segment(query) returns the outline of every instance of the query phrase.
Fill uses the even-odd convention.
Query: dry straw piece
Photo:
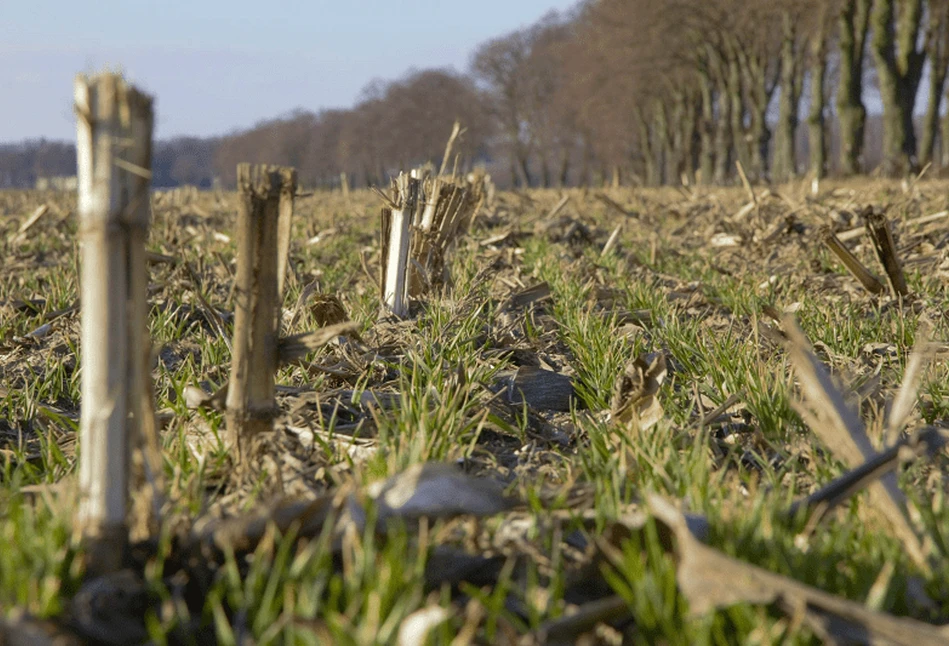
[[[883,293],[885,289],[884,285],[868,270],[864,266],[829,228],[825,228],[821,233],[821,238],[824,243],[837,257],[866,290],[875,295]]]
[[[634,420],[640,430],[645,430],[655,425],[662,418],[663,410],[657,395],[667,371],[665,356],[661,353],[652,353],[638,358],[626,365],[622,374],[615,379],[611,400],[611,417],[618,424],[629,424]]]
[[[814,355],[807,340],[791,316],[787,316],[782,325],[789,338],[787,348],[796,373],[804,404],[797,406],[798,412],[832,454],[853,470],[867,463],[874,463],[879,457],[868,436],[862,421],[833,383],[830,374]],[[923,572],[930,571],[923,543],[912,527],[905,506],[905,499],[898,486],[895,474],[887,469],[883,469],[879,480],[874,480],[869,486],[871,504],[886,520],[894,533],[902,542],[908,555]]]
[[[766,604],[775,603],[786,612],[804,622],[826,643],[902,644],[908,646],[946,644],[949,637],[946,629],[909,618],[875,612],[864,605],[804,584],[795,580],[740,561],[701,543],[687,526],[685,517],[666,500],[652,493],[646,500],[653,516],[675,535],[677,559],[676,576],[679,589],[688,601],[690,614],[698,615],[739,603]]]

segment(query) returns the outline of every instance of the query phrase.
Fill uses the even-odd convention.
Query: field
[[[358,335],[337,339],[279,369],[277,427],[252,476],[235,477],[223,443],[224,417],[215,394],[228,380],[233,303],[235,193],[155,192],[149,248],[149,330],[153,345],[155,404],[164,466],[159,527],[139,526],[120,574],[84,578],[82,546],[73,529],[80,392],[77,226],[73,195],[27,191],[0,193],[0,466],[0,606],[4,618],[0,636],[33,631],[107,643],[431,643],[435,644],[632,643],[941,643],[949,634],[949,530],[945,442],[949,416],[949,182],[924,179],[906,183],[869,180],[772,188],[588,189],[500,192],[485,204],[449,259],[450,283],[414,303],[410,317],[398,321],[380,308],[379,197],[369,191],[317,192],[297,198],[282,326],[286,336],[349,318],[358,324]],[[869,206],[889,218],[910,295],[894,298],[860,214]],[[896,486],[877,470],[832,497],[807,498],[873,455],[854,452],[864,428],[876,450],[903,443],[884,465],[898,464]],[[876,296],[864,289],[822,240],[827,225],[886,288]],[[47,210],[21,235],[20,228],[42,204]]]

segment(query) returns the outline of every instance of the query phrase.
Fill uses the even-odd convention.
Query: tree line
[[[337,186],[344,172],[351,186],[384,184],[398,169],[440,158],[455,119],[467,129],[455,149],[464,168],[483,163],[502,186],[554,186],[603,183],[675,184],[682,183],[720,184],[733,182],[738,162],[752,181],[784,181],[801,176],[850,175],[875,171],[891,177],[917,172],[929,164],[949,169],[949,114],[944,114],[949,66],[949,0],[585,0],[568,13],[551,13],[534,24],[479,44],[465,73],[442,69],[413,70],[398,80],[370,82],[353,108],[313,112],[301,110],[218,138],[175,138],[155,145],[154,185],[234,186],[236,164],[244,160],[296,166],[306,186]],[[0,186],[29,184],[38,175],[65,174],[75,167],[75,153],[68,144],[41,141],[0,147]]]

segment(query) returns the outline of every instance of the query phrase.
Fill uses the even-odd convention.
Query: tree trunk
[[[939,126],[939,117],[949,63],[949,1],[943,0],[938,3],[933,1],[929,3],[928,29],[929,39],[928,53],[930,64],[928,100],[921,131],[919,155],[920,164],[924,166],[934,161],[934,152]],[[946,142],[943,138],[942,147],[946,147]]]
[[[530,172],[529,163],[529,157],[527,152],[522,146],[518,146],[518,149],[516,153],[518,168],[524,188],[529,188],[533,186],[533,180]]]
[[[543,188],[551,188],[551,173],[547,158],[547,152],[545,151],[540,154],[541,180]]]
[[[827,149],[825,107],[826,103],[825,92],[825,86],[828,60],[826,22],[825,15],[822,14],[819,27],[812,36],[810,47],[810,63],[809,67],[810,89],[810,106],[808,118],[809,152],[809,169],[812,176],[819,180],[826,176],[827,168]]]
[[[926,54],[924,49],[917,49],[917,42],[923,13],[922,0],[906,0],[901,2],[898,17],[894,9],[895,0],[876,0],[873,10],[873,34],[872,45],[883,106],[883,150],[882,173],[887,176],[899,176],[918,171],[917,144],[913,121],[913,112]]]
[[[654,146],[657,152],[658,162],[657,174],[658,184],[665,185],[670,183],[670,165],[674,164],[672,148],[674,144],[673,121],[669,114],[669,105],[665,102],[658,100],[655,103],[654,115],[655,129],[653,134],[654,138]]]
[[[701,114],[699,158],[698,166],[699,170],[699,183],[706,185],[710,184],[714,181],[715,165],[715,129],[714,106],[715,96],[713,83],[707,70],[701,73]]]
[[[697,93],[692,95],[687,105],[686,122],[685,153],[684,164],[686,173],[690,184],[695,184],[699,168],[702,140],[702,136],[700,132],[702,101],[701,94]]]
[[[860,174],[862,167],[866,117],[866,111],[863,101],[863,66],[872,0],[845,0],[839,19],[840,76],[837,97],[837,108],[841,141],[840,158],[840,172],[846,175]]]
[[[924,166],[934,161],[933,155],[939,126],[939,113],[941,106],[946,76],[946,70],[944,66],[942,73],[937,75],[935,69],[931,69],[927,106],[922,123],[919,152],[919,164]],[[945,146],[944,139],[941,145]]]
[[[733,53],[727,64],[727,93],[729,105],[730,131],[735,158],[748,170],[750,163],[750,153],[745,128],[745,108],[742,95],[741,68],[737,55]]]
[[[696,107],[694,96],[683,91],[676,91],[674,98],[674,104],[672,114],[672,137],[667,172],[671,182],[676,185],[682,183],[682,178],[686,177],[689,183],[694,182],[694,170],[692,161],[694,140],[696,124]]]
[[[371,169],[369,165],[363,164],[363,175],[366,188],[378,184],[375,180]]]
[[[941,164],[942,168],[949,168],[949,110],[944,116],[943,115],[940,139],[941,159]],[[949,93],[946,98],[949,103]]]
[[[591,177],[593,156],[592,149],[589,136],[585,134],[582,137],[582,149],[581,164],[578,175],[577,184],[583,186],[592,186],[594,183]]]
[[[713,178],[715,183],[721,185],[725,184],[731,172],[735,153],[731,133],[731,100],[727,91],[722,88],[718,93],[717,99],[718,105],[718,117],[715,134],[715,161]]]
[[[570,157],[570,150],[565,145],[561,149],[560,167],[559,167],[557,184],[560,189],[564,187],[568,184]]]
[[[656,156],[653,144],[651,129],[648,120],[639,107],[635,111],[636,120],[639,126],[640,134],[640,149],[644,165],[645,183],[649,186],[654,186],[659,183],[658,170],[656,162]]]
[[[802,72],[803,66],[800,61],[800,54],[797,39],[797,31],[791,15],[786,10],[783,15],[783,35],[781,53],[779,113],[776,129],[773,174],[774,180],[778,182],[787,182],[797,174],[797,161],[795,136],[799,120],[798,112],[802,87]]]
[[[746,141],[749,162],[745,167],[751,169],[751,173],[756,180],[767,179],[769,171],[768,165],[771,136],[771,132],[767,124],[767,110],[777,85],[779,64],[769,74],[767,54],[748,57],[746,60],[744,77],[749,86],[747,92],[750,104],[750,127]]]

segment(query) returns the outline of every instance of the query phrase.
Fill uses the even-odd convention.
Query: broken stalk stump
[[[407,272],[412,220],[415,214],[419,198],[420,181],[403,173],[398,177],[397,184],[399,203],[398,208],[384,208],[382,214],[384,236],[388,235],[383,241],[386,251],[384,263],[383,290],[384,303],[395,316],[402,318],[408,314],[407,283]]]
[[[288,184],[296,183],[293,169],[243,163],[237,166],[237,178],[240,195],[236,237],[237,249],[237,263],[231,372],[226,404],[227,444],[236,452],[235,463],[245,464],[254,439],[271,430],[275,409],[275,391],[274,376],[277,366],[277,332],[279,299],[278,238],[282,194]]]
[[[863,213],[866,229],[873,243],[874,248],[880,261],[884,268],[894,296],[901,297],[906,297],[909,293],[903,270],[898,256],[889,221],[885,214],[875,211],[870,207]]]
[[[119,75],[107,73],[92,77],[78,76],[75,82],[75,106],[77,114],[78,209],[81,265],[81,334],[82,360],[78,526],[88,546],[88,571],[102,573],[119,569],[128,535],[127,517],[130,455],[133,443],[141,441],[148,390],[147,367],[145,242],[149,221],[149,188],[151,177],[152,99],[124,82]]]
[[[846,268],[861,284],[870,294],[879,295],[885,291],[884,285],[874,276],[864,266],[830,229],[825,227],[821,232],[820,236],[822,241],[828,248],[842,263]]]
[[[292,168],[280,168],[281,178],[281,187],[279,207],[277,252],[278,284],[278,306],[282,304],[285,293],[286,275],[288,268],[290,240],[295,197],[297,186],[297,171]]]

